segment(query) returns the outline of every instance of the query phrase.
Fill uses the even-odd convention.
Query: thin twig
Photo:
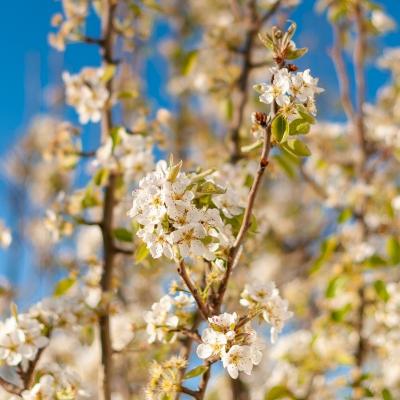
[[[207,304],[205,304],[200,295],[198,290],[195,285],[192,281],[187,272],[185,264],[183,260],[180,260],[177,265],[177,271],[191,293],[195,300],[199,309],[199,311],[204,319],[207,320],[209,315],[209,310]]]

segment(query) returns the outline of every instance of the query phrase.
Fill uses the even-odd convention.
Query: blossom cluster
[[[104,143],[96,152],[96,158],[94,161],[94,167],[103,167],[115,170],[121,170],[127,179],[139,180],[147,173],[154,169],[154,158],[152,152],[153,143],[151,139],[140,134],[133,134],[129,133],[122,127],[117,130],[113,136],[109,136]]]
[[[37,400],[41,399],[45,400],[60,399],[82,399],[88,397],[86,392],[81,388],[82,384],[78,375],[68,368],[64,368],[57,364],[53,363],[46,365],[45,369],[38,370],[37,372],[40,377],[31,389],[25,390],[21,393],[21,396],[14,396],[9,399],[12,400],[16,400],[20,399],[27,400]]]
[[[173,297],[166,295],[161,298],[160,301],[153,304],[150,311],[147,311],[144,316],[144,319],[147,325],[148,342],[152,343],[157,340],[163,342],[173,342],[176,338],[179,324],[185,324],[185,319],[189,316],[188,312],[194,303],[193,297],[181,292],[177,296]]]
[[[49,44],[59,51],[64,51],[66,40],[77,40],[81,37],[80,30],[81,27],[85,22],[88,13],[89,5],[89,0],[62,0],[64,15],[59,13],[54,15],[52,19],[52,25],[58,28],[58,32],[49,34]]]
[[[28,314],[19,314],[9,318],[0,324],[0,359],[4,361],[4,363],[10,366],[15,366],[19,364],[34,360],[39,350],[48,344],[48,339],[45,333],[45,326],[40,323],[38,319],[33,318]]]
[[[276,287],[274,282],[270,282],[266,284],[258,284],[246,285],[241,295],[240,303],[244,306],[249,308],[250,312],[256,315],[260,313],[265,321],[271,325],[271,342],[273,343],[277,340],[277,335],[282,331],[285,321],[292,317],[293,313],[288,310],[288,302],[280,297],[279,291]]]
[[[129,213],[141,226],[137,234],[146,244],[152,256],[157,259],[163,255],[171,259],[175,257],[174,246],[179,253],[180,257],[194,257],[199,256],[209,260],[215,260],[215,252],[221,247],[228,247],[233,239],[229,224],[225,225],[217,208],[208,208],[199,204],[197,196],[201,189],[196,186],[196,176],[192,177],[180,171],[180,164],[168,166],[165,161],[158,161],[155,171],[145,176],[139,183],[139,188],[133,192],[133,206]]]
[[[219,315],[211,317],[208,320],[210,327],[205,329],[202,334],[202,343],[198,345],[196,352],[199,358],[206,359],[215,357],[222,360],[224,368],[226,368],[230,376],[234,379],[238,378],[240,371],[250,375],[254,366],[260,363],[262,356],[260,344],[257,341],[257,336],[256,331],[252,329],[249,322],[241,325],[237,313],[224,313]]]
[[[66,88],[66,99],[67,103],[75,108],[79,116],[79,120],[81,124],[85,124],[90,121],[95,122],[99,122],[101,118],[101,112],[103,109],[109,96],[109,94],[105,84],[104,77],[105,72],[103,68],[94,68],[86,67],[81,70],[80,73],[72,75],[67,72],[63,72],[63,78]]]
[[[276,67],[271,67],[267,79],[267,83],[262,83],[255,86],[255,89],[260,93],[259,100],[264,103],[271,104],[274,102],[281,108],[280,112],[290,120],[294,119],[298,115],[296,107],[297,104],[304,105],[309,113],[314,115],[316,114],[315,99],[315,95],[320,93],[324,90],[318,86],[318,78],[312,77],[309,68],[303,72],[294,72],[290,71],[286,68],[279,69]]]
[[[181,379],[181,372],[187,365],[187,361],[183,358],[175,356],[161,363],[154,360],[150,368],[150,381],[145,391],[146,400],[154,400],[170,398],[175,398],[180,391]]]

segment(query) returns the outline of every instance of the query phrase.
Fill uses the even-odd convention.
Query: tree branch
[[[183,260],[180,260],[177,265],[177,271],[180,276],[193,296],[196,302],[200,312],[203,318],[207,321],[209,314],[209,312],[208,305],[204,303],[200,295],[198,290],[192,281],[187,272],[185,264]]]

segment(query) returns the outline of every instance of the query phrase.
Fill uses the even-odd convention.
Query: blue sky
[[[34,114],[44,110],[44,90],[49,83],[60,81],[60,75],[63,68],[76,73],[83,65],[97,65],[99,61],[97,49],[93,46],[79,45],[70,46],[65,54],[59,53],[51,49],[47,42],[51,16],[60,9],[60,2],[53,0],[26,0],[22,2],[10,1],[2,1],[0,5],[0,44],[3,54],[0,71],[0,155],[4,154],[11,144],[21,135],[29,120]],[[331,89],[336,90],[336,80],[333,66],[328,54],[331,38],[331,33],[325,17],[317,14],[313,11],[315,0],[303,0],[302,4],[291,17],[299,26],[296,38],[297,46],[307,46],[311,50],[301,62],[300,68],[311,68],[313,75],[320,77],[320,84],[327,89],[321,100],[320,109],[324,110],[323,117],[328,116],[338,118],[336,104],[331,103],[332,99],[337,99],[336,95],[330,95]],[[165,66],[159,57],[150,57],[144,72],[148,90],[152,103],[165,107],[172,107],[165,90]],[[371,67],[367,71],[368,99],[373,101],[377,89],[387,78],[387,73]],[[399,0],[384,0],[379,1],[400,25],[400,9]],[[400,46],[400,34],[399,30],[383,38],[381,46]],[[158,40],[169,33],[164,20],[157,24],[153,40]],[[0,219],[12,219],[4,206],[0,210]],[[68,116],[74,115],[73,110],[68,110]],[[0,197],[5,194],[0,185]],[[0,253],[0,265],[5,258]]]
[[[52,0],[27,0],[23,2],[5,1],[0,5],[1,14],[0,33],[0,47],[3,51],[2,61],[0,65],[0,155],[12,143],[32,114],[41,110],[43,94],[40,89],[45,87],[49,81],[54,81],[56,73],[60,71],[64,61],[67,68],[73,71],[79,69],[82,65],[96,63],[97,59],[96,49],[86,46],[71,46],[63,59],[63,55],[54,51],[48,46],[47,41],[51,16],[60,6],[58,1]],[[300,44],[310,46],[310,53],[304,60],[304,64],[310,65],[315,75],[320,76],[322,82],[326,81],[328,86],[332,84],[333,70],[332,65],[327,53],[329,48],[330,30],[326,23],[325,17],[316,15],[313,10],[314,0],[305,0],[292,17],[298,24],[301,37]],[[373,72],[369,71],[369,98],[373,98],[377,87],[386,76],[380,72]],[[379,2],[400,22],[400,6],[398,0],[383,0]],[[159,71],[157,63],[149,62],[146,77],[158,77],[153,81],[159,81]],[[384,43],[390,46],[400,45],[400,36],[398,31],[385,38]],[[166,101],[158,90],[153,95],[166,105]],[[158,36],[162,35],[165,30],[158,28]],[[150,81],[150,89],[157,89]]]

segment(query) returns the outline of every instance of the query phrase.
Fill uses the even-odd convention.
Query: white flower
[[[252,370],[253,366],[252,357],[252,352],[250,347],[246,345],[245,346],[233,345],[228,352],[222,351],[222,356],[221,358],[224,368],[226,368],[229,374],[233,379],[237,379],[239,375],[239,372],[243,372],[247,374],[247,375],[251,375]]]
[[[0,325],[0,359],[5,361],[7,365],[13,366],[17,365],[24,359],[26,355],[30,355],[29,349],[25,348],[25,336],[24,332],[20,329],[15,329],[15,327],[10,325],[9,320],[8,320]]]
[[[144,319],[147,324],[147,328],[146,330],[149,336],[148,341],[150,344],[158,340],[162,342],[173,341],[176,335],[174,334],[169,339],[167,336],[169,330],[177,327],[179,323],[179,317],[170,314],[173,304],[173,299],[167,295],[162,297],[158,303],[154,303],[151,308],[151,311],[145,312]]]
[[[390,31],[395,29],[396,25],[394,20],[381,10],[377,9],[378,10],[373,10],[371,14],[371,22],[374,27],[381,33],[389,32]]]
[[[272,325],[271,330],[271,342],[275,343],[278,334],[282,331],[285,321],[293,316],[292,312],[288,311],[288,302],[280,297],[275,295],[268,303],[265,307],[265,309],[263,312],[263,316],[266,322],[270,323]]]
[[[271,84],[262,83],[260,89],[263,93],[259,97],[260,101],[269,104],[273,103],[274,101],[280,106],[288,105],[290,103],[290,99],[288,95],[288,92],[290,88],[290,77],[287,69],[285,68],[279,70],[271,70],[271,74],[273,74],[273,79]]]
[[[250,285],[246,284],[241,296],[240,304],[248,308],[252,303],[259,303],[264,304],[268,302],[272,297],[280,294],[274,282],[269,282],[266,284],[258,283]]]
[[[210,324],[220,330],[226,333],[231,332],[233,332],[238,321],[238,316],[236,312],[235,312],[231,314],[229,313],[223,313],[219,315],[216,315],[208,318]]]
[[[71,75],[67,72],[63,72],[63,78],[66,88],[66,99],[67,103],[75,108],[79,115],[79,119],[82,124],[86,124],[90,121],[95,122],[99,122],[101,118],[101,112],[104,107],[109,96],[108,91],[102,79],[104,72],[103,68],[83,68],[79,74]]]
[[[218,332],[210,328],[204,330],[202,337],[202,343],[197,348],[196,352],[199,358],[206,359],[214,355],[220,355],[222,351],[227,343],[227,338],[225,334]]]
[[[201,240],[205,238],[206,232],[203,226],[199,223],[190,223],[182,227],[171,233],[171,243],[177,244],[181,257],[198,256],[203,257],[208,260],[211,260],[215,258],[214,254],[203,244]]]
[[[194,304],[194,300],[193,296],[182,292],[181,292],[176,296],[175,296],[173,300],[175,307],[180,308],[191,306]]]
[[[240,302],[243,306],[256,309],[256,310],[260,309],[263,317],[265,321],[272,325],[271,330],[271,342],[273,343],[276,341],[277,335],[283,328],[284,322],[292,316],[292,312],[288,311],[288,302],[280,297],[279,291],[276,287],[274,282],[270,282],[266,284],[258,284],[246,285],[244,290],[242,293]]]
[[[138,231],[137,235],[146,243],[152,257],[156,259],[161,257],[163,255],[170,259],[174,258],[173,257],[173,252],[171,244],[168,237],[162,227],[159,224],[154,231],[147,231],[144,229]]]
[[[12,241],[12,237],[9,229],[7,229],[2,221],[0,221],[0,247],[4,248],[8,248],[10,245]]]

